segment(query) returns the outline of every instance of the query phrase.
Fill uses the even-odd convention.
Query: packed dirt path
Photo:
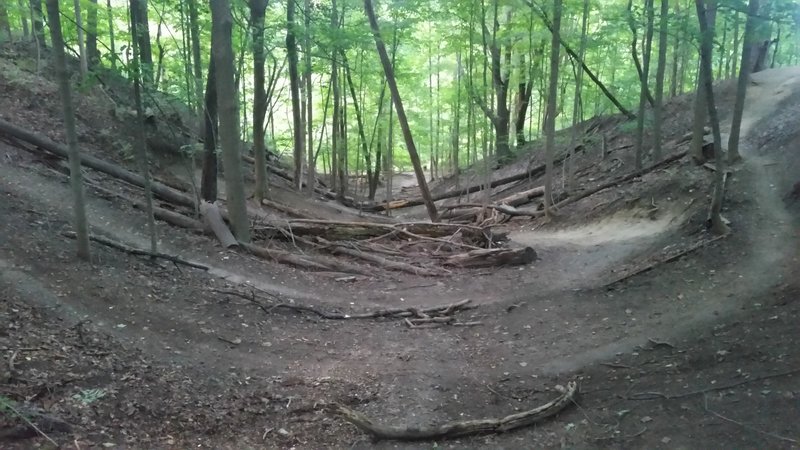
[[[29,394],[45,398],[53,410],[79,423],[93,420],[103,427],[82,426],[76,437],[89,446],[109,442],[140,448],[196,446],[219,448],[430,448],[431,444],[371,443],[352,427],[316,408],[319,402],[339,401],[386,422],[418,426],[448,420],[507,415],[552,399],[554,385],[578,378],[584,391],[583,405],[542,426],[504,435],[469,438],[439,443],[450,448],[591,447],[697,447],[698,441],[721,447],[792,446],[794,415],[776,411],[796,411],[797,378],[776,379],[755,391],[752,414],[739,417],[786,439],[770,440],[745,428],[703,429],[710,414],[696,403],[669,402],[667,398],[650,409],[630,393],[690,390],[736,376],[762,375],[800,367],[800,357],[792,349],[797,342],[798,223],[783,200],[799,157],[763,135],[783,123],[782,146],[798,135],[795,109],[785,107],[800,99],[800,76],[794,67],[754,75],[745,114],[743,164],[735,168],[725,213],[734,233],[686,257],[612,286],[619,267],[679,242],[688,229],[701,231],[704,211],[693,211],[678,191],[656,220],[623,211],[590,223],[534,229],[525,225],[511,228],[514,244],[534,246],[541,258],[531,266],[457,275],[440,279],[406,277],[390,280],[363,280],[349,285],[222,250],[205,239],[159,225],[163,249],[214,266],[211,275],[149,262],[98,247],[94,264],[74,262],[72,241],[60,235],[70,221],[70,198],[62,180],[40,170],[31,156],[0,143],[6,157],[0,165],[0,213],[7,218],[0,227],[0,291],[6,300],[0,315],[20,331],[1,343],[7,359],[18,348],[54,348],[58,340],[81,356],[70,371],[94,374],[67,382],[37,378],[41,385],[57,387],[43,395],[30,384]],[[467,298],[481,305],[464,319],[482,322],[481,326],[414,330],[392,320],[334,322],[287,312],[263,311],[247,300],[223,292],[234,288],[246,293],[251,285],[287,301],[340,309],[444,303]],[[141,214],[90,194],[89,213],[96,231],[144,248],[147,242]],[[34,352],[16,364],[22,378],[59,361]],[[88,407],[74,404],[73,396],[97,388],[111,394]],[[747,395],[731,388],[712,400],[729,409]],[[34,323],[42,323],[56,331],[36,334]],[[712,440],[699,441],[705,431]]]

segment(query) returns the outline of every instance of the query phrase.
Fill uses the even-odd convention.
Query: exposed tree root
[[[576,382],[572,381],[567,384],[565,391],[557,398],[536,408],[500,418],[492,418],[449,422],[439,425],[418,427],[383,425],[377,423],[366,415],[339,404],[329,405],[328,408],[377,440],[391,440],[412,441],[445,439],[477,434],[496,433],[501,433],[528,426],[538,423],[557,414],[575,401],[578,391],[578,386]]]

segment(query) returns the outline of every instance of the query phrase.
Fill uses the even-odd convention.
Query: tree
[[[53,53],[60,94],[62,101],[64,123],[69,153],[70,183],[74,204],[73,208],[74,214],[74,226],[77,238],[77,256],[84,260],[90,260],[89,232],[81,171],[80,151],[78,146],[73,105],[64,49],[64,40],[61,29],[59,5],[59,0],[47,0],[47,9],[49,26],[53,45]]]
[[[268,194],[267,167],[264,123],[266,114],[267,100],[265,73],[264,37],[265,13],[269,0],[249,0],[250,16],[250,25],[252,30],[253,72],[254,93],[253,104],[253,119],[254,163],[255,181],[254,196],[259,205]],[[294,0],[290,0],[291,5]]]
[[[578,65],[575,76],[575,89],[574,93],[571,141],[569,151],[569,164],[566,184],[567,190],[571,191],[574,187],[574,175],[575,171],[574,154],[576,144],[578,139],[583,133],[581,125],[582,107],[582,99],[583,67]],[[585,54],[589,9],[589,0],[584,0],[581,24],[581,39],[579,51],[579,56],[582,60]]]
[[[374,38],[379,56],[390,90],[398,119],[419,187],[430,219],[434,222],[438,222],[438,214],[428,188],[425,176],[401,99],[391,63],[382,38],[371,0],[364,0],[364,7]]]
[[[201,180],[201,195],[204,200],[211,203],[216,202],[218,193],[217,188],[218,169],[217,150],[218,122],[217,105],[216,72],[212,48],[212,53],[209,59],[208,71],[204,102],[203,120],[204,126],[204,143],[203,160]]]
[[[295,20],[296,0],[288,0],[287,13],[287,26],[286,43],[290,83],[292,112],[293,136],[294,176],[295,187],[299,191],[302,187],[302,176],[304,141],[304,132],[303,121],[301,108],[300,87],[300,81],[298,65],[299,63],[298,58],[296,36],[296,25]]]
[[[720,126],[715,106],[713,88],[712,55],[712,49],[714,34],[710,13],[706,7],[705,0],[695,0],[701,35],[701,88],[705,91],[706,104],[714,136],[715,178],[715,185],[711,207],[711,230],[714,234],[721,235],[727,234],[729,230],[721,216],[722,201],[724,194],[724,174],[725,170],[723,153],[721,143],[721,137]]]
[[[250,242],[250,225],[247,211],[241,165],[239,121],[239,111],[235,86],[233,49],[232,44],[232,20],[230,0],[211,0],[212,26],[212,52],[216,73],[216,89],[219,118],[219,140],[222,150],[226,187],[227,205],[234,234],[240,242]]]
[[[5,1],[0,6],[0,39],[6,39],[10,42],[12,39],[12,33],[9,16],[8,10]]]
[[[136,39],[140,54],[140,59],[142,66],[143,78],[146,85],[153,83],[153,70],[152,47],[150,38],[148,14],[148,4],[147,0],[130,0],[130,10],[131,20],[137,23],[137,34],[132,38]]]
[[[87,11],[86,49],[87,63],[89,68],[95,68],[100,62],[100,54],[97,43],[98,33],[98,0],[89,0],[89,7]]]
[[[661,4],[659,22],[659,42],[656,81],[656,88],[654,114],[653,141],[654,153],[654,157],[657,162],[661,159],[662,151],[662,126],[664,107],[663,103],[664,91],[664,82],[665,78],[668,41],[668,19],[669,7],[668,0],[661,0]]]
[[[546,215],[550,217],[552,213],[551,209],[553,181],[552,173],[555,142],[555,119],[557,112],[556,107],[557,105],[556,98],[558,91],[558,79],[560,55],[560,36],[562,5],[562,0],[554,0],[553,5],[552,33],[550,59],[550,64],[549,85],[547,95],[547,107],[545,115],[545,126],[544,124],[546,161],[544,204],[544,210]]]
[[[647,12],[645,46],[643,53],[640,81],[640,97],[637,121],[635,153],[635,167],[638,171],[642,168],[642,164],[644,149],[644,129],[645,123],[646,105],[651,96],[648,84],[649,80],[650,61],[653,35],[654,17],[653,4],[654,0],[645,0],[645,7]],[[634,47],[634,58],[635,56],[635,45]]]
[[[701,63],[698,72],[698,86],[696,93],[693,115],[692,130],[692,135],[689,152],[693,159],[697,164],[701,164],[705,162],[705,157],[702,151],[705,126],[708,118],[707,113],[708,109],[707,102],[707,92],[702,86],[702,81],[707,77],[704,72],[707,68]],[[704,5],[704,17],[708,27],[713,28],[716,17],[716,6],[713,0],[707,7]]]
[[[136,150],[140,170],[144,179],[145,201],[147,218],[151,244],[150,251],[153,255],[157,253],[157,237],[153,206],[153,197],[147,156],[146,139],[144,131],[146,125],[141,91],[142,89],[142,75],[139,54],[138,42],[134,39],[132,42],[133,58],[132,64],[133,74],[134,100],[136,109],[138,125],[135,130],[137,134],[134,146]],[[139,24],[132,20],[130,24],[132,35],[137,35],[137,28]]]
[[[36,41],[38,48],[45,48],[47,47],[45,39],[42,5],[41,0],[30,0],[30,5],[32,17],[32,21],[33,35]]]
[[[737,90],[730,134],[728,142],[728,163],[731,164],[742,158],[739,152],[739,145],[742,119],[747,88],[749,81],[751,65],[749,63],[752,53],[753,46],[751,44],[753,40],[759,6],[759,0],[749,0],[748,12],[743,39],[743,45],[740,65],[737,83]]]
[[[80,4],[80,0],[74,0],[74,8],[75,20],[78,38],[79,55],[80,63],[81,76],[86,77],[88,73],[88,60],[86,52],[84,37],[84,30],[82,17]]]

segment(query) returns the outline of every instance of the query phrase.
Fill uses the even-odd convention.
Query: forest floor
[[[53,425],[46,434],[65,447],[186,448],[598,448],[790,448],[799,446],[800,384],[800,198],[792,190],[800,172],[800,70],[791,67],[754,74],[745,113],[744,161],[733,168],[724,214],[734,230],[729,237],[711,242],[704,229],[711,174],[686,159],[614,189],[605,190],[563,209],[553,221],[515,219],[503,226],[514,245],[532,245],[540,259],[528,266],[455,271],[439,278],[392,273],[342,282],[338,275],[307,272],[224,249],[208,238],[158,223],[161,250],[211,266],[207,272],[137,257],[94,244],[91,264],[74,259],[74,242],[61,233],[70,229],[71,199],[64,176],[49,161],[0,138],[0,400],[13,401],[25,416],[48,414],[71,425],[68,433]],[[318,405],[337,401],[387,424],[420,426],[452,420],[503,416],[535,407],[557,396],[555,386],[573,380],[580,382],[580,400],[551,421],[513,432],[422,443],[377,442]],[[15,60],[0,59],[0,117],[63,143],[55,84]],[[411,329],[398,319],[330,320],[281,309],[262,308],[231,290],[332,310],[351,311],[408,305],[436,305],[469,299],[479,307],[460,314],[479,326]],[[93,232],[144,248],[148,242],[143,214],[92,187],[126,193],[129,188],[101,174],[87,170],[89,215]],[[600,160],[588,150],[578,159],[580,180],[605,180],[632,168],[631,135],[610,118],[599,130],[611,136],[612,157]],[[126,164],[105,138],[115,126],[98,94],[78,97],[79,128],[86,151]],[[18,439],[29,430],[8,410],[0,415],[0,447],[51,446],[45,438]],[[277,195],[325,218],[365,220],[359,213],[277,189]],[[687,132],[689,95],[674,99],[667,133],[674,138]],[[619,282],[620,278],[697,243],[706,244],[688,255]],[[721,87],[721,116],[729,117],[733,89]],[[446,190],[448,180],[433,187]]]

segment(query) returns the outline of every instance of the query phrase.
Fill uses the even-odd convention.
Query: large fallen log
[[[46,138],[18,127],[0,118],[0,133],[31,144],[40,149],[63,158],[68,158],[67,148]],[[81,154],[81,165],[107,174],[139,187],[144,187],[144,178],[119,166],[87,154]],[[193,198],[155,181],[151,181],[151,188],[155,195],[173,204],[181,206],[194,207],[195,203]]]
[[[448,422],[440,425],[424,426],[395,426],[378,424],[374,420],[363,414],[339,404],[325,405],[327,409],[340,416],[377,440],[390,440],[413,441],[446,439],[478,434],[495,433],[501,433],[532,425],[557,414],[576,401],[578,393],[578,384],[572,380],[557,398],[539,407],[500,418],[493,418],[457,421]]]
[[[467,268],[474,268],[523,265],[528,264],[534,261],[538,258],[536,251],[530,247],[522,248],[506,248],[473,250],[468,252],[451,256],[444,261],[445,265]]]
[[[224,221],[219,209],[216,205],[208,202],[202,202],[200,205],[200,209],[204,222],[207,227],[217,238],[224,248],[229,248],[237,246],[238,242]]]

